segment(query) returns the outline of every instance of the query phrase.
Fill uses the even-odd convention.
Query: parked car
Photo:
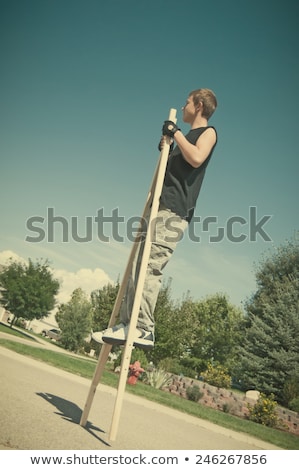
[[[48,337],[53,340],[58,341],[59,341],[61,335],[61,331],[58,329],[51,329],[49,330],[44,330],[42,331],[42,335]]]

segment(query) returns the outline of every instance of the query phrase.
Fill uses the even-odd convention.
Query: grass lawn
[[[0,332],[7,333],[17,337],[28,339],[34,341],[36,340],[33,338],[32,338],[31,334],[27,333],[26,332],[25,330],[17,329],[13,327],[8,326],[1,323],[0,324]]]
[[[245,420],[185,399],[172,394],[154,388],[141,382],[137,382],[136,386],[127,385],[126,390],[130,393],[135,394],[149,400],[154,401],[177,410],[233,430],[237,432],[243,432],[282,448],[295,450],[299,449],[299,437],[283,431],[266,427],[250,421]],[[8,339],[0,338],[0,345],[21,354],[29,356],[37,360],[45,362],[51,365],[81,376],[90,379],[92,378],[96,365],[96,361],[88,358],[71,356],[66,354],[57,348],[57,352],[24,344]],[[111,386],[116,388],[118,383],[118,375],[110,371],[105,370],[101,382],[106,385]],[[8,328],[0,324],[0,331],[10,332],[19,336],[23,334],[16,330]]]

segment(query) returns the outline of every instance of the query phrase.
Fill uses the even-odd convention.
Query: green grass
[[[14,327],[7,326],[1,323],[0,324],[0,331],[6,333],[11,334],[11,335],[35,341],[31,334],[26,333],[26,331],[24,330],[15,329]]]
[[[266,427],[228,414],[182,398],[170,393],[164,392],[138,381],[137,386],[131,386],[127,385],[126,390],[131,393],[191,415],[235,431],[245,433],[284,449],[290,449],[295,450],[299,449],[299,437],[286,432]],[[88,358],[70,356],[62,352],[43,349],[20,343],[11,340],[0,338],[0,345],[16,352],[20,354],[25,355],[80,376],[90,379],[92,378],[96,365],[96,361]],[[117,387],[119,376],[110,371],[105,370],[101,382],[107,386]],[[2,331],[0,324],[0,331]]]

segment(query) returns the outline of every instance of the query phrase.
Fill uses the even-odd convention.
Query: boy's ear
[[[198,112],[203,110],[203,102],[201,101],[199,101],[198,105],[196,107],[196,111]]]

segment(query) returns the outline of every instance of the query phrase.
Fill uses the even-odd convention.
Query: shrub
[[[287,407],[290,407],[290,402],[294,399],[296,399],[299,395],[299,381],[297,377],[294,377],[286,381],[283,388],[283,397],[282,404]]]
[[[131,364],[137,361],[139,361],[141,365],[144,369],[146,369],[148,365],[148,360],[145,353],[142,349],[136,348],[135,347],[132,351],[131,359],[130,362]],[[121,365],[122,357],[122,353],[119,353],[117,357],[114,362],[114,368],[115,368]]]
[[[196,402],[198,402],[201,397],[202,399],[203,394],[198,385],[192,385],[194,386],[190,386],[186,389],[186,393],[187,399]]]
[[[278,416],[275,410],[277,403],[274,399],[274,395],[272,394],[268,397],[262,393],[261,393],[257,401],[254,405],[247,404],[249,412],[249,420],[253,421],[260,424],[271,427],[276,427],[279,423]]]
[[[89,343],[85,341],[83,345],[83,351],[87,354],[89,354],[92,348],[91,347],[90,343]]]
[[[224,403],[222,407],[222,411],[225,413],[229,413],[231,408],[231,407],[228,403]]]
[[[166,370],[161,369],[157,369],[153,368],[152,370],[149,370],[145,372],[145,378],[144,382],[157,389],[160,389],[171,384],[172,378],[171,374],[170,374],[164,371]]]
[[[21,328],[26,329],[26,321],[21,317],[19,317],[15,320],[14,325]]]
[[[226,368],[220,365],[216,365],[214,366],[210,364],[209,363],[207,370],[201,374],[201,375],[205,382],[206,382],[211,385],[221,388],[229,388],[231,385],[231,378]]]
[[[182,373],[182,368],[178,359],[172,358],[163,358],[158,364],[158,368],[166,371],[173,374],[180,375],[181,371]]]
[[[293,399],[289,402],[289,409],[298,413],[299,413],[299,396]]]
[[[184,356],[180,359],[181,371],[185,376],[196,378],[195,377],[199,376],[201,371],[206,369],[207,365],[207,361],[198,358],[196,357]]]
[[[191,368],[190,367],[186,367],[182,362],[175,358],[163,358],[158,364],[158,368],[164,369],[164,370],[168,372],[179,376],[181,375],[194,378],[196,376],[196,372]]]

